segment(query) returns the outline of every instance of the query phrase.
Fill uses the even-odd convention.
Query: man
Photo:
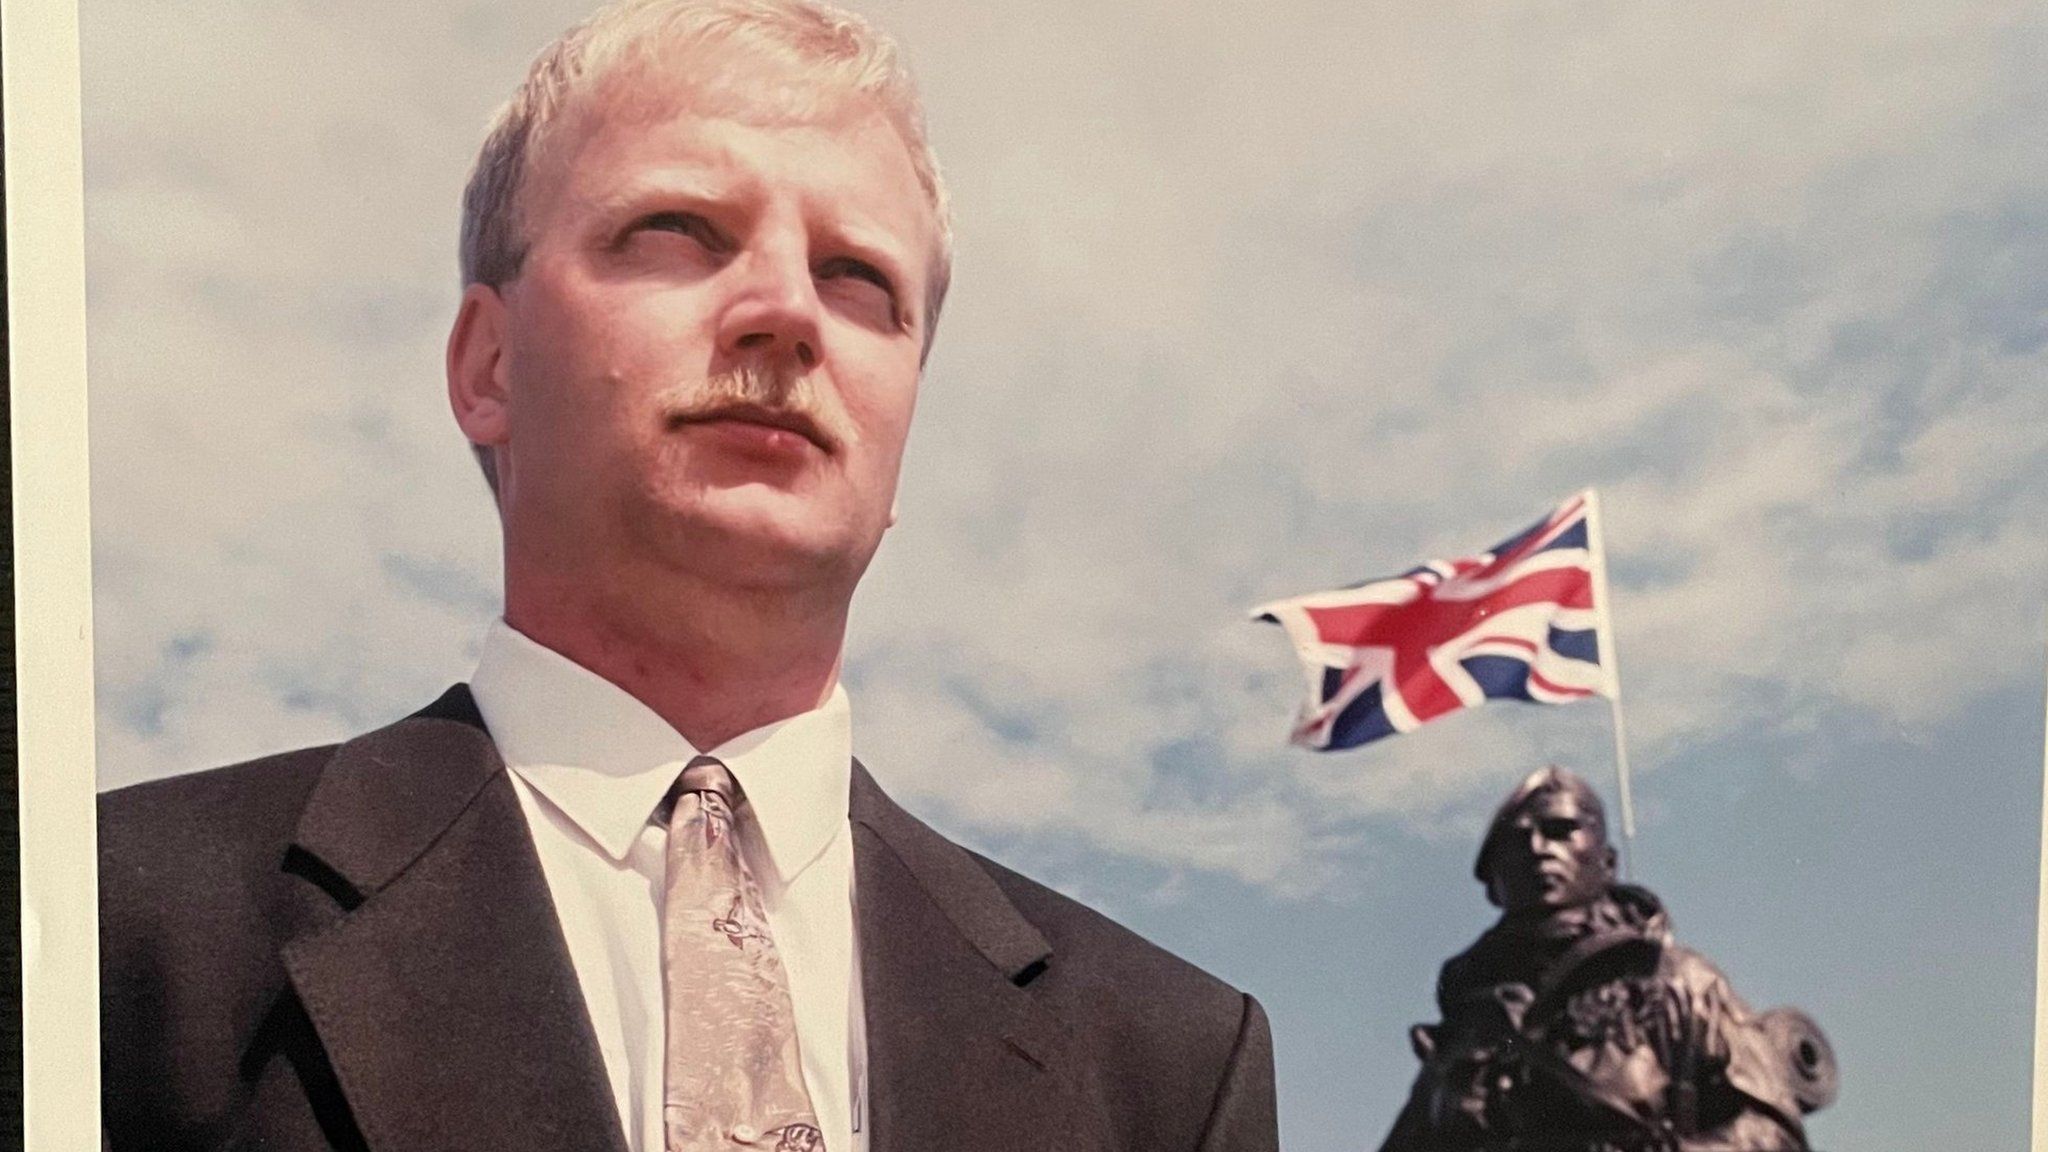
[[[491,480],[504,530],[505,607],[472,678],[414,716],[354,740],[110,794],[102,804],[103,1059],[110,1148],[633,1149],[1266,1149],[1276,1146],[1270,1037],[1258,1004],[1070,901],[952,844],[893,804],[850,754],[849,703],[838,682],[849,598],[888,524],[917,385],[949,274],[947,208],[914,93],[889,44],[855,18],[805,0],[647,0],[608,7],[544,52],[491,131],[465,198],[462,301],[447,347],[448,397]]]
[[[1668,919],[1654,894],[1617,881],[1600,799],[1581,778],[1550,766],[1530,775],[1500,806],[1473,869],[1503,917],[1470,948],[1444,964],[1436,991],[1443,1023],[1410,1034],[1423,1070],[1381,1152],[1628,1152],[1645,1149],[1795,1152],[1807,1148],[1800,1117],[1832,1100],[1835,1071],[1825,1038],[1805,1016],[1784,1008],[1755,1016],[1708,960],[1671,942]]]

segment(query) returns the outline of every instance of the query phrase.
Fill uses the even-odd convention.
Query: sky
[[[1091,903],[1262,999],[1274,1025],[1284,1146],[1326,1152],[1377,1145],[1415,1074],[1405,1029],[1432,1018],[1435,969],[1491,921],[1470,860],[1492,806],[1534,766],[1575,765],[1615,800],[1607,709],[1496,704],[1360,750],[1318,755],[1284,744],[1302,680],[1281,630],[1247,619],[1252,605],[1486,548],[1584,486],[1601,491],[1639,827],[1631,869],[1754,1006],[1799,1005],[1827,1028],[1843,1070],[1840,1101],[1810,1121],[1819,1148],[2018,1147],[2027,1130],[2048,602],[2048,78],[2048,13],[2019,3],[1041,3],[875,0],[857,6],[899,37],[920,79],[956,214],[957,271],[924,382],[894,527],[857,597],[846,668],[858,752],[888,790],[947,833]],[[82,3],[98,763],[102,789],[350,735],[404,715],[467,674],[499,599],[495,516],[445,402],[441,349],[456,300],[457,200],[489,113],[581,3]]]

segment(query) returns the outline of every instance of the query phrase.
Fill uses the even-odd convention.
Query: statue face
[[[1492,883],[1500,904],[1509,912],[1550,911],[1584,905],[1602,896],[1614,882],[1615,852],[1606,841],[1603,823],[1570,790],[1547,790],[1536,795],[1514,816],[1494,847],[1491,858]]]

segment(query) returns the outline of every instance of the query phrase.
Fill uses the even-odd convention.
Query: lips
[[[813,419],[801,412],[749,403],[734,403],[672,417],[672,426],[727,422],[747,424],[784,430],[801,436],[823,452],[830,453],[835,449],[832,441]]]

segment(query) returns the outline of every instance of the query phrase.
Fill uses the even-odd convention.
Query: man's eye
[[[818,267],[817,274],[821,279],[850,278],[867,282],[877,287],[893,301],[895,295],[893,285],[885,274],[870,264],[853,258],[834,258],[823,262]]]
[[[1577,830],[1577,823],[1573,821],[1557,819],[1542,821],[1541,829],[1546,839],[1559,840],[1568,838]]]
[[[907,323],[897,298],[895,287],[887,275],[872,264],[852,257],[834,257],[821,262],[813,272],[821,283],[835,282],[857,288],[851,295],[861,298],[862,310],[874,312],[876,323],[883,323],[892,328],[903,329]]]
[[[703,217],[694,213],[670,211],[651,214],[636,221],[630,232],[651,231],[673,232],[696,240],[710,251],[722,250],[724,243],[723,235]]]

